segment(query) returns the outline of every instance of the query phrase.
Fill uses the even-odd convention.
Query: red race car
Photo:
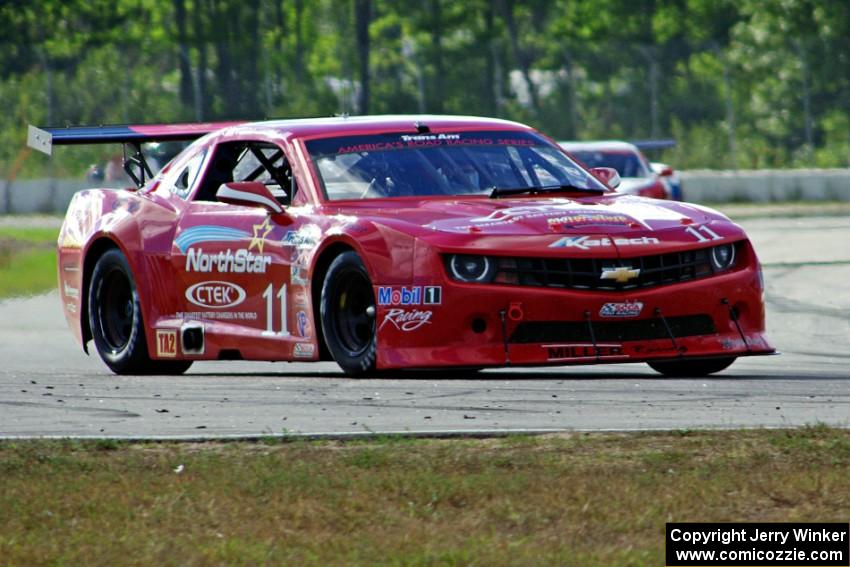
[[[674,171],[666,166],[657,172],[635,144],[619,141],[595,141],[591,142],[560,142],[561,147],[567,150],[570,155],[578,159],[591,168],[604,166],[616,169],[620,175],[621,183],[617,190],[622,193],[662,199],[669,199],[675,197],[665,180],[669,176],[673,175]]]
[[[774,353],[765,336],[762,274],[757,257],[742,228],[708,208],[614,193],[619,177],[611,168],[584,169],[552,141],[527,126],[502,120],[444,116],[351,117],[247,123],[30,129],[30,145],[49,153],[56,144],[124,142],[127,168],[138,189],[81,191],[74,196],[60,234],[58,253],[60,294],[67,321],[84,348],[91,339],[104,362],[116,373],[180,373],[197,360],[336,361],[347,374],[358,375],[384,369],[451,367],[470,368],[644,362],[666,375],[703,375],[723,370],[738,357]],[[139,146],[142,142],[197,139],[151,179]]]

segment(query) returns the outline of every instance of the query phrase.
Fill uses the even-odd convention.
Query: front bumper
[[[502,285],[460,284],[443,276],[415,282],[410,286],[377,286],[378,368],[543,366],[633,362],[709,357],[732,357],[774,353],[765,335],[764,301],[757,264],[754,260],[729,272],[693,281],[624,292],[587,291]],[[627,317],[605,304],[627,305]]]

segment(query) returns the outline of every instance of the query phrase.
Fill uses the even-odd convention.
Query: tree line
[[[847,167],[850,144],[850,2],[839,0],[39,0],[5,0],[0,6],[0,103],[6,108],[0,120],[0,178],[19,161],[27,122],[45,125],[166,122],[301,117],[336,114],[439,113],[489,115],[527,122],[557,139],[616,139],[675,138],[678,145],[660,157],[682,168]],[[96,150],[78,149],[59,159],[60,169],[92,157]],[[24,170],[45,166],[39,158],[30,158]]]

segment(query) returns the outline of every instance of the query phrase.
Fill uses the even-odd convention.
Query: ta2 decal
[[[156,352],[158,357],[167,358],[172,358],[177,356],[177,330],[170,330],[156,329]]]

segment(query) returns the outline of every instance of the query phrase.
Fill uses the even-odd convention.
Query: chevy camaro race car
[[[666,375],[703,375],[723,370],[738,357],[773,353],[764,333],[763,279],[757,257],[743,230],[720,213],[698,206],[614,193],[619,177],[612,169],[585,170],[549,139],[527,126],[502,120],[443,116],[384,116],[232,123],[30,129],[29,144],[49,153],[56,144],[119,142],[125,144],[126,168],[139,187],[125,190],[85,190],[74,195],[58,240],[58,267],[61,301],[68,323],[85,350],[90,339],[106,364],[116,373],[180,373],[197,360],[336,361],[347,374],[358,375],[384,369],[449,367],[466,368],[644,362]],[[142,142],[197,139],[151,179],[140,149]]]
[[[616,169],[622,182],[618,188],[619,192],[661,199],[670,199],[681,200],[681,195],[674,195],[668,183],[665,183],[665,175],[671,175],[675,172],[668,167],[660,171],[656,171],[637,146],[631,143],[619,141],[594,141],[590,142],[560,142],[561,147],[567,150],[570,155],[582,161],[584,165],[592,168],[599,167],[610,167]]]

